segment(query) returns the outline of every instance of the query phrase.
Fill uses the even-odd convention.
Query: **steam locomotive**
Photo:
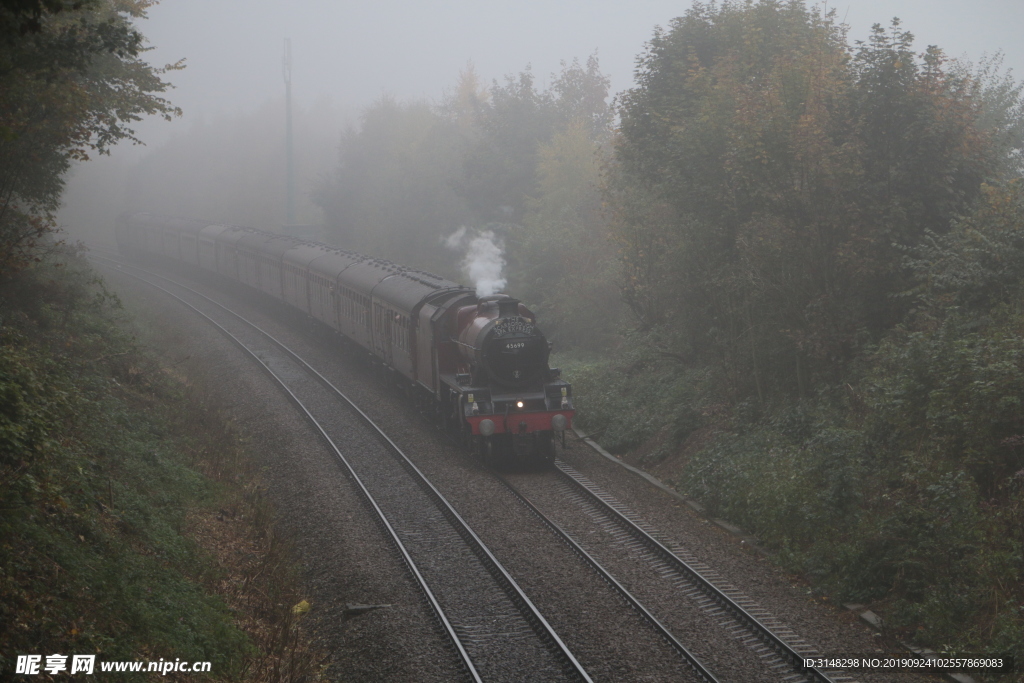
[[[397,382],[432,409],[438,419],[490,463],[554,460],[556,437],[571,427],[573,416],[572,388],[549,363],[549,344],[537,325],[534,314],[519,301],[505,294],[478,297],[472,289],[431,274],[322,244],[250,228],[142,213],[124,213],[117,219],[116,238],[121,252],[130,256],[155,256],[214,273],[269,295],[341,334],[370,353]]]

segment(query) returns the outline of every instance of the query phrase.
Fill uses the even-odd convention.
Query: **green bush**
[[[575,356],[558,358],[574,387],[581,426],[614,451],[654,449],[654,461],[680,454],[678,488],[702,501],[713,512],[754,531],[788,569],[803,573],[839,599],[880,604],[892,626],[925,643],[962,652],[1011,652],[1024,657],[1024,621],[1021,608],[1024,559],[1024,416],[1019,405],[1024,393],[1024,317],[1011,306],[993,307],[981,322],[951,310],[942,321],[930,319],[916,326],[894,330],[859,366],[859,378],[835,387],[822,387],[814,398],[763,405],[751,400],[731,403],[721,395],[712,370],[699,372],[657,351],[657,337],[635,338],[630,351],[613,360]],[[698,428],[703,436],[681,455],[680,444]]]
[[[0,520],[0,670],[10,671],[17,653],[98,653],[102,659],[175,658],[212,661],[215,676],[231,676],[252,648],[246,636],[234,627],[225,605],[202,588],[203,573],[214,572],[201,551],[182,533],[188,509],[216,501],[217,488],[186,465],[181,438],[170,433],[168,421],[182,396],[173,384],[140,351],[126,330],[116,299],[107,293],[85,264],[66,256],[65,264],[45,263],[3,284],[0,296],[0,505],[5,510]]]
[[[911,313],[873,345],[866,344],[838,381],[826,382],[823,375],[802,398],[779,392],[743,393],[727,364],[701,362],[668,327],[632,334],[619,357],[562,359],[568,377],[574,381],[579,424],[612,450],[646,453],[641,466],[667,459],[677,487],[705,503],[712,514],[724,516],[756,533],[788,569],[808,575],[818,587],[845,601],[870,602],[883,611],[889,624],[928,645],[963,652],[1009,652],[1024,660],[1024,305],[1024,182],[982,187],[983,200],[971,214],[955,222],[950,231],[904,253],[915,287],[902,294]]]
[[[599,357],[578,352],[564,353],[552,358],[552,364],[560,365],[566,378],[573,383],[574,401],[579,411],[576,425],[600,439],[601,443],[612,452],[619,453],[636,446],[659,434],[666,436],[664,448],[657,451],[653,457],[665,456],[669,448],[677,445],[701,425],[700,398],[707,394],[706,387],[710,380],[707,372],[688,370],[675,355],[659,350],[663,345],[651,336],[632,334],[627,340],[624,353],[614,358]]]

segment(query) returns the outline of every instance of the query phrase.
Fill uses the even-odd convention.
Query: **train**
[[[389,379],[398,384],[489,465],[535,462],[554,463],[559,439],[563,444],[574,417],[572,388],[549,363],[550,346],[530,308],[507,294],[480,296],[471,288],[426,272],[308,240],[245,227],[139,212],[124,212],[118,218],[115,231],[119,251],[131,258],[156,258],[224,278],[279,301],[314,324],[328,328],[370,354]]]

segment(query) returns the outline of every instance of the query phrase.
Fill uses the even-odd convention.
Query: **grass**
[[[274,532],[274,513],[246,456],[246,445],[211,403],[201,386],[192,386],[158,364],[133,338],[130,322],[87,265],[72,254],[64,254],[0,284],[0,540],[0,671],[12,672],[17,654],[98,654],[98,660],[176,659],[212,662],[212,680],[296,681],[318,679],[318,658],[306,644],[300,625],[305,609],[292,610],[302,600],[291,551]]]

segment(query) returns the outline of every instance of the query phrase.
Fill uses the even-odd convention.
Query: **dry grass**
[[[223,498],[215,508],[193,510],[189,516],[187,532],[212,558],[217,567],[217,573],[201,578],[208,589],[221,597],[233,613],[236,626],[248,634],[259,650],[244,666],[241,679],[261,683],[311,683],[324,680],[327,656],[311,647],[303,621],[311,606],[304,596],[296,569],[297,560],[294,548],[278,531],[276,511],[267,497],[247,444],[230,418],[221,411],[211,389],[175,371],[175,378],[185,387],[186,399],[178,427],[192,444],[191,454],[194,467],[223,486]]]

